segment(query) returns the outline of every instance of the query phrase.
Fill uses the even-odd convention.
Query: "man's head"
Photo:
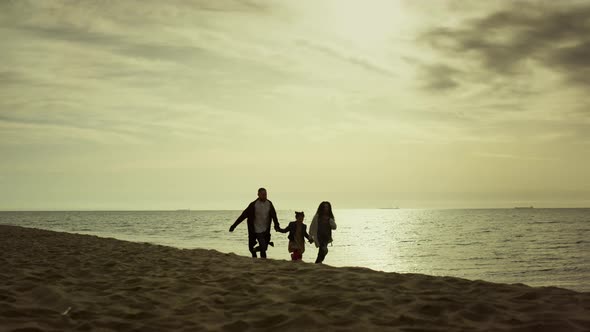
[[[258,196],[260,200],[265,201],[267,200],[267,192],[265,188],[259,188],[258,191]]]

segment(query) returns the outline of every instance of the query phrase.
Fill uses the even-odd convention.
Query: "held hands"
[[[274,230],[278,232],[281,230],[279,226],[280,225],[276,225],[275,223]]]

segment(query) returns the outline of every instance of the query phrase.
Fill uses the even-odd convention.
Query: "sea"
[[[437,276],[448,276],[502,283],[521,283],[533,286],[555,286],[578,291],[590,291],[590,209],[449,209],[439,210],[417,209],[364,209],[334,210],[337,228],[333,233],[334,241],[324,263],[333,266],[358,266],[386,272],[427,274]],[[73,233],[86,234],[138,242],[145,242],[188,249],[198,248],[213,249],[221,252],[249,256],[246,221],[239,225],[232,234],[228,229],[242,211],[217,211],[179,210],[175,211],[100,211],[0,212],[0,224],[13,225]],[[274,246],[268,250],[268,258],[289,260],[287,235],[272,231]],[[294,219],[294,211],[277,211],[282,228]],[[303,260],[313,263],[318,252],[314,245],[307,245]],[[314,211],[305,211],[307,225],[311,222]]]

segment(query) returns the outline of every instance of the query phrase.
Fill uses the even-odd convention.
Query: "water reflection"
[[[334,210],[339,229],[333,232],[334,242],[325,263],[337,266],[362,266],[384,271],[422,273],[434,275],[447,275],[500,282],[521,282],[533,285],[555,285],[580,290],[590,290],[587,277],[590,273],[590,224],[588,209],[479,210],[419,210],[394,209],[390,210]],[[226,231],[241,211],[130,211],[121,212],[0,212],[0,223],[95,235],[139,242],[149,242],[185,248],[206,248],[248,256],[246,227],[238,228],[233,234]],[[272,232],[275,246],[268,251],[269,258],[289,259],[286,235]],[[283,227],[293,220],[293,211],[279,211],[279,219]],[[317,249],[311,245],[303,260],[312,261]],[[309,226],[315,210],[306,210],[306,222]]]

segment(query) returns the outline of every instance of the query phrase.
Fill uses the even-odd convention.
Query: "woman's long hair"
[[[325,203],[329,208],[328,216],[333,219],[334,219],[334,215],[333,215],[331,203],[327,201],[322,201],[324,202],[321,202],[317,210],[316,214],[319,218],[320,217],[324,214],[322,207],[323,207]]]

